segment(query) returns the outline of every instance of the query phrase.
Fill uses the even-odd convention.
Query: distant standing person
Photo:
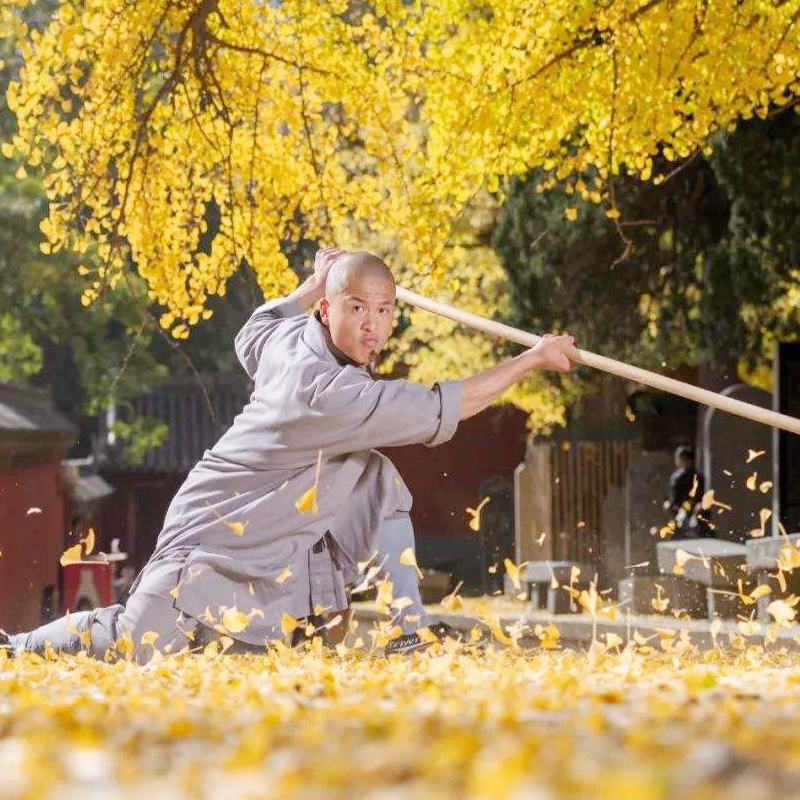
[[[675,460],[676,470],[671,474],[669,486],[670,498],[664,502],[664,508],[672,514],[676,527],[674,533],[675,537],[688,538],[714,536],[708,520],[704,518],[701,502],[705,489],[704,475],[696,469],[693,447],[682,445],[675,450]]]

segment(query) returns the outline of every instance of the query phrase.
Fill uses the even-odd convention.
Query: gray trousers
[[[144,632],[153,631],[159,634],[155,644],[162,653],[177,652],[186,645],[193,646],[207,637],[216,638],[216,632],[177,609],[172,598],[136,589],[124,604],[116,604],[87,611],[73,612],[31,631],[9,635],[14,652],[28,651],[43,654],[48,643],[57,652],[77,653],[84,648],[93,657],[102,659],[110,648],[128,632],[134,649],[133,656],[136,663],[145,664],[153,654],[153,646],[140,643]],[[400,554],[408,547],[414,548],[413,526],[407,514],[393,516],[383,521],[378,532],[378,554],[375,564],[385,563],[378,577],[391,579],[395,598],[408,597],[412,603],[397,613],[394,620],[406,634],[430,623],[422,605],[417,575],[414,568],[399,563]],[[227,652],[263,651],[263,647],[237,642]],[[176,571],[180,569],[180,563],[176,563]]]

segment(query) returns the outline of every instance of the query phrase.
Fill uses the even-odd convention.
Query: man
[[[664,501],[664,508],[672,514],[676,535],[672,538],[683,537],[707,537],[713,535],[707,520],[703,516],[701,502],[704,492],[705,483],[703,475],[695,468],[694,450],[685,444],[676,449],[674,458],[676,469],[670,477],[669,489],[670,495],[669,499]]]
[[[548,335],[531,350],[463,381],[440,381],[431,389],[403,380],[374,380],[369,371],[392,331],[396,284],[388,267],[374,255],[327,248],[318,252],[312,275],[287,297],[270,301],[257,308],[235,339],[236,354],[256,385],[250,401],[213,448],[205,452],[171,502],[153,554],[133,584],[127,603],[70,615],[31,632],[12,635],[7,641],[13,651],[43,651],[47,640],[55,650],[77,651],[84,640],[90,654],[100,658],[127,638],[138,663],[147,662],[155,647],[172,653],[194,642],[195,632],[221,626],[237,642],[260,646],[282,636],[281,616],[305,619],[347,610],[346,587],[361,580],[358,563],[372,559],[394,583],[394,598],[408,597],[411,602],[397,617],[403,631],[395,650],[420,646],[415,627],[426,623],[413,568],[399,562],[399,555],[414,543],[410,518],[411,494],[389,459],[372,448],[417,443],[434,446],[451,439],[459,422],[483,410],[509,386],[536,369],[570,370],[573,337]],[[319,310],[309,316],[304,312],[319,300]],[[313,488],[311,501],[297,504]]]

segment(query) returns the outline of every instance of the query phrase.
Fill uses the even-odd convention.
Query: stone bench
[[[573,587],[579,590],[588,588],[595,572],[591,565],[577,562],[563,561],[549,562],[541,561],[531,561],[520,570],[520,582],[534,608],[539,609],[545,608],[549,614],[568,613],[580,608],[576,601],[571,608],[571,598],[568,592],[561,587],[570,585],[570,575],[573,567],[578,567],[580,571],[578,580],[573,583]],[[555,589],[551,586],[552,575],[559,582],[559,588]]]
[[[780,549],[788,541],[789,545],[797,548],[800,544],[800,533],[792,533],[787,536],[767,537],[747,540],[746,545],[746,565],[748,573],[756,584],[767,584],[772,590],[772,594],[759,599],[757,606],[759,619],[766,620],[768,616],[766,609],[769,603],[774,599],[782,595],[781,589],[775,576],[777,569],[777,560]],[[784,572],[788,593],[800,594],[800,568],[796,568],[791,572]]]
[[[747,608],[738,598],[719,594],[717,590],[737,592],[740,578],[746,591],[753,589],[755,584],[747,569],[747,550],[744,544],[708,538],[671,540],[657,543],[656,547],[659,570],[663,575],[676,577],[673,570],[677,562],[677,552],[682,549],[692,557],[683,564],[682,579],[706,586],[706,598],[707,614],[709,621],[716,616],[734,617],[738,614],[747,612]]]
[[[618,592],[620,611],[624,615],[628,610],[635,615],[652,615],[656,614],[671,615],[674,610],[683,609],[693,618],[705,618],[707,611],[706,590],[701,584],[672,575],[653,576],[644,575],[630,577],[620,580]],[[665,610],[660,611],[652,605],[652,600],[660,595],[657,587],[661,587],[660,597],[667,599],[669,603]]]

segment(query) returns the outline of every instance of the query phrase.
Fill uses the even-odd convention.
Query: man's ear
[[[327,298],[323,297],[320,301],[319,309],[320,313],[320,318],[323,324],[329,327],[329,302]]]

